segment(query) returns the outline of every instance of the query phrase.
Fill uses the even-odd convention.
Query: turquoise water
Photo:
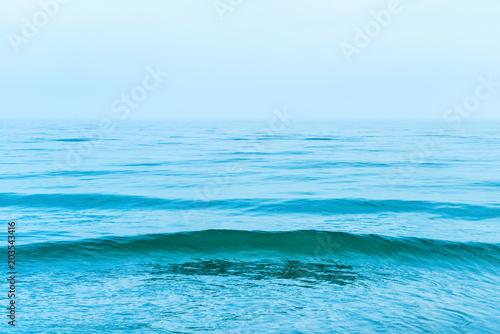
[[[7,220],[17,221],[18,268],[17,331],[24,333],[208,333],[371,333],[376,332],[411,333],[495,333],[500,331],[500,195],[500,164],[498,124],[469,123],[452,130],[442,123],[351,122],[319,123],[294,121],[278,129],[267,122],[113,122],[113,129],[103,132],[95,121],[5,121],[1,123],[0,212],[5,226],[2,230],[2,247],[6,245]],[[1,293],[2,305],[7,305],[6,293]],[[3,315],[2,328],[11,331]]]

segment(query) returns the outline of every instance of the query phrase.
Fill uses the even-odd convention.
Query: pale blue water
[[[1,229],[2,247],[6,245],[7,220],[17,221],[18,267],[19,274],[16,331],[24,333],[191,333],[200,332],[231,333],[370,333],[374,332],[413,333],[495,333],[500,331],[500,195],[500,137],[498,124],[470,123],[455,131],[440,123],[306,123],[293,120],[289,126],[271,131],[267,122],[114,122],[114,130],[107,132],[104,138],[94,138],[100,123],[92,121],[3,121],[0,126],[2,138],[0,153],[0,212],[5,226]],[[10,331],[3,314],[2,328]],[[3,306],[7,304],[6,293],[1,292]]]

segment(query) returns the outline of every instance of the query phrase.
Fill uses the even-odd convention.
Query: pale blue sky
[[[66,1],[38,32],[23,42],[16,53],[10,41],[14,35],[22,37],[23,17],[31,21],[41,10],[40,1],[0,0],[0,74],[0,118],[99,118],[111,112],[113,102],[142,83],[147,67],[159,64],[170,76],[130,113],[130,118],[161,119],[251,119],[268,117],[274,108],[286,106],[302,119],[440,119],[447,109],[474,93],[479,77],[491,74],[500,81],[500,2],[492,0],[400,1],[400,13],[393,15],[388,24],[349,62],[344,58],[340,46],[342,42],[353,44],[356,26],[362,29],[374,18],[371,12],[386,9],[390,1],[300,0],[235,0],[222,0],[218,3],[237,3],[221,20],[211,0],[78,1]],[[500,119],[500,87],[472,113],[471,119]]]

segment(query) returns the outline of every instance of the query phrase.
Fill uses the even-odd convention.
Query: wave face
[[[500,265],[500,244],[448,242],[444,241],[414,238],[393,238],[374,235],[358,235],[340,232],[306,231],[271,232],[227,230],[207,230],[202,231],[166,234],[156,234],[125,237],[114,237],[99,239],[91,239],[68,242],[43,243],[26,245],[22,249],[25,260],[56,259],[66,258],[68,259],[96,257],[106,254],[106,258],[121,257],[162,252],[167,253],[179,253],[191,256],[214,255],[225,253],[235,257],[240,253],[274,252],[278,257],[292,255],[321,258],[330,256],[351,259],[356,257],[389,258],[409,259],[415,261],[423,261],[433,258],[438,259],[476,262],[482,260]]]
[[[262,123],[116,122],[111,133],[100,134],[98,122],[25,122],[1,122],[0,211],[4,220],[15,220],[19,293],[20,332],[69,333],[199,333],[375,333],[496,333],[500,327],[498,317],[500,269],[500,200],[495,191],[499,184],[500,157],[491,150],[500,145],[498,126],[491,124],[465,126],[460,131],[444,130],[436,134],[432,124],[302,123],[279,129]],[[2,246],[6,246],[7,228],[0,228]]]

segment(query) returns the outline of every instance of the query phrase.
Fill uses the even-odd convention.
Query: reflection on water
[[[285,259],[280,261],[270,260],[247,261],[235,260],[211,259],[207,260],[197,259],[193,261],[180,264],[155,265],[151,274],[156,275],[174,274],[175,275],[187,275],[192,276],[197,275],[220,276],[238,276],[255,280],[278,279],[298,280],[304,282],[325,282],[340,285],[344,285],[352,283],[359,278],[359,274],[353,270],[352,266],[346,265],[332,261],[323,261],[319,263],[311,263]]]

